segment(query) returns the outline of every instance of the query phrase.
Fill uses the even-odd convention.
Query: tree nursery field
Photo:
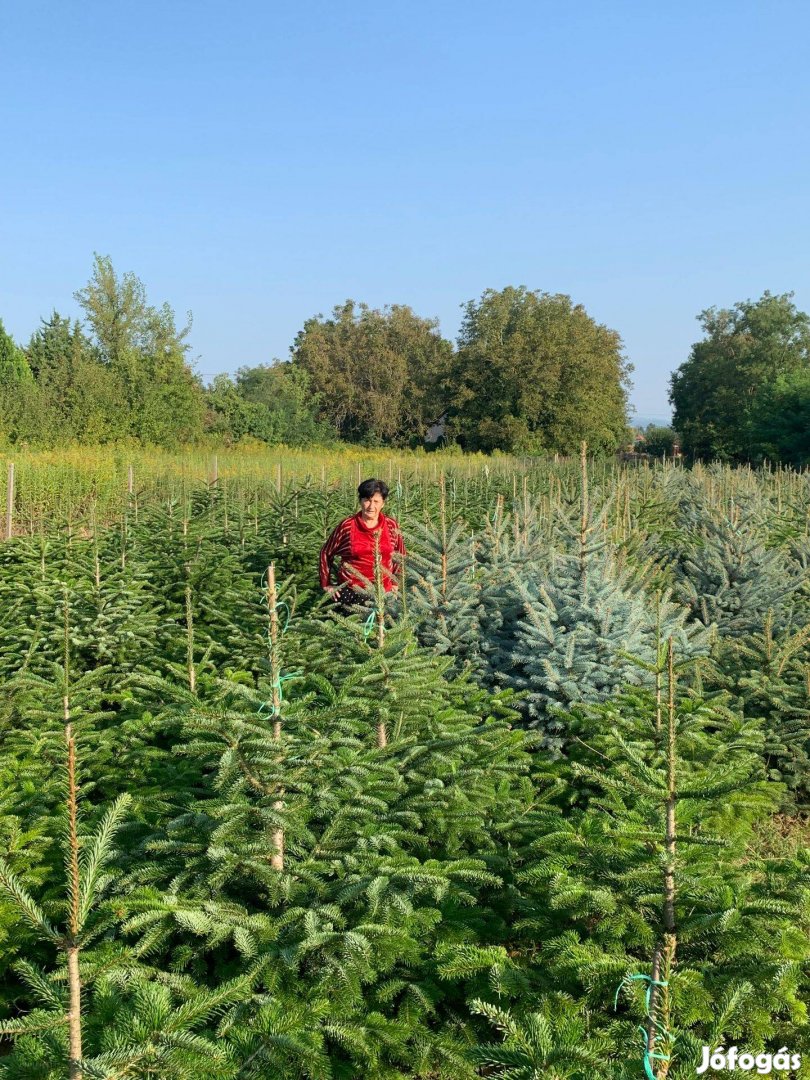
[[[0,538],[0,1077],[30,1080],[86,1077],[155,1080],[392,1080],[405,1077],[618,1080],[693,1077],[710,1054],[725,1064],[705,1075],[751,1072],[810,1077],[810,823],[810,474],[590,460],[402,454],[247,451],[192,456],[116,451],[20,455],[0,461],[4,540]],[[391,486],[385,510],[401,523],[407,549],[398,591],[385,595],[379,577],[359,614],[340,615],[318,585],[318,551],[335,525],[355,509],[357,481],[376,474]]]

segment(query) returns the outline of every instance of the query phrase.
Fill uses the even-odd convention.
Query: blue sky
[[[387,3],[119,2],[28,1],[2,4],[0,115],[4,154],[0,178],[0,319],[22,343],[52,309],[76,314],[72,293],[88,280],[95,250],[144,280],[150,300],[193,312],[192,348],[204,377],[284,356],[303,320],[350,297],[371,304],[406,303],[456,337],[462,302],[508,284],[569,294],[597,319],[620,331],[634,369],[632,401],[641,415],[667,416],[667,379],[699,335],[698,312],[770,291],[795,291],[798,306],[810,309],[810,67],[806,60],[810,6],[803,2],[560,3]]]

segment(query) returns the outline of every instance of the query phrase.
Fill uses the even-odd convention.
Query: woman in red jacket
[[[337,598],[343,606],[350,607],[365,600],[361,594],[374,579],[374,555],[375,537],[379,535],[379,541],[384,588],[387,592],[396,589],[398,564],[406,553],[401,531],[396,521],[382,512],[389,490],[384,481],[369,478],[358,486],[360,510],[354,515],[343,520],[333,531],[320,551],[320,581],[322,588]],[[337,574],[337,585],[331,581],[334,562],[341,559]]]

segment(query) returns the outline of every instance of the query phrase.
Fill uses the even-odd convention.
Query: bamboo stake
[[[406,583],[406,554],[400,555],[399,574],[399,586],[402,608],[402,616],[406,621],[408,617],[408,607]]]
[[[656,661],[655,684],[656,711],[655,716],[655,728],[657,739],[662,731],[662,678],[661,641],[661,593],[656,593]]]
[[[277,605],[277,592],[274,562],[268,566],[267,575],[267,602],[269,619],[270,651],[270,662],[272,689],[272,703],[274,720],[273,731],[273,739],[279,739],[281,732],[280,707],[280,667],[278,651],[279,631]]]

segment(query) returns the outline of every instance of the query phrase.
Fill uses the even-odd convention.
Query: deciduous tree
[[[584,438],[593,451],[614,449],[625,439],[628,378],[631,369],[624,357],[620,334],[598,323],[568,296],[508,287],[500,291],[486,290],[479,301],[470,300],[464,307],[465,314],[458,342],[458,358],[448,392],[451,427],[466,449],[489,451],[496,449],[518,452],[572,452]]]
[[[330,318],[312,317],[298,334],[292,349],[293,363],[310,374],[313,391],[321,395],[320,417],[330,423],[338,436],[354,441],[400,443],[416,438],[421,441],[428,425],[443,411],[444,404],[438,395],[440,380],[447,374],[453,346],[439,335],[437,321],[418,317],[408,306],[396,305],[379,310],[349,300],[335,308]]]
[[[201,433],[204,413],[203,387],[186,361],[189,348],[186,339],[191,327],[190,315],[186,326],[178,330],[173,310],[166,302],[159,308],[147,305],[145,286],[133,273],[118,276],[109,257],[96,255],[92,276],[86,287],[75,294],[91,329],[102,360],[115,375],[130,418],[130,434],[149,442],[166,445],[192,440]]]
[[[673,425],[683,435],[685,451],[694,457],[738,461],[757,459],[762,453],[760,412],[763,392],[780,377],[810,372],[810,317],[796,308],[791,293],[774,295],[766,291],[758,301],[741,301],[729,309],[709,308],[698,317],[704,332],[704,338],[693,345],[689,358],[672,374],[670,399],[674,407]]]

